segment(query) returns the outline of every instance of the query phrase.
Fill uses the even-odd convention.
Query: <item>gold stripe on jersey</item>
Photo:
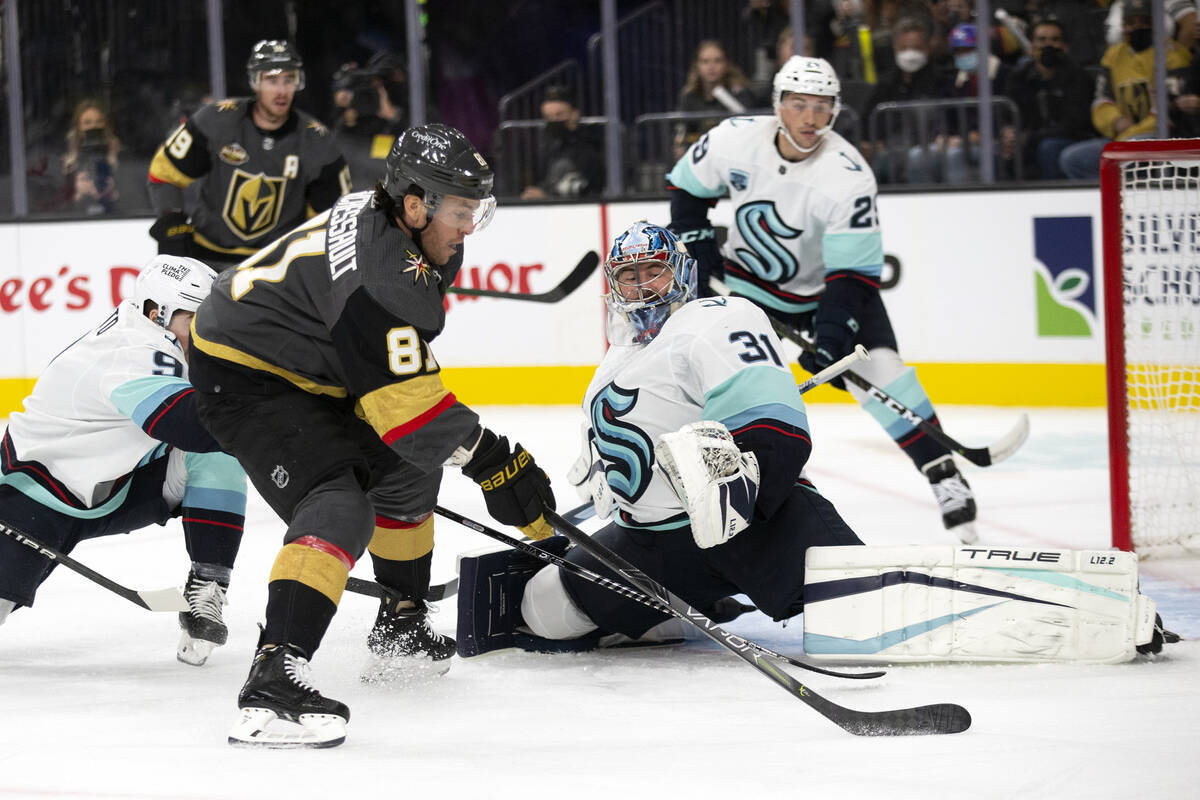
[[[444,386],[439,375],[435,373],[421,375],[400,382],[386,385],[365,394],[359,401],[362,416],[388,445],[396,439],[414,431],[428,422],[446,405],[447,400],[453,402],[453,396]]]
[[[347,391],[343,387],[319,384],[309,379],[232,347],[207,340],[197,334],[194,317],[191,326],[191,344],[210,356],[253,369],[276,375],[293,384],[302,390],[312,394],[342,398],[347,396]]]
[[[284,546],[277,555],[269,576],[269,582],[284,580],[292,580],[312,588],[324,595],[336,605],[340,600],[345,587],[349,571],[344,563],[333,555],[301,544],[292,543]]]
[[[380,558],[396,561],[411,561],[430,553],[434,546],[434,524],[432,515],[415,526],[406,528],[375,526],[373,535],[368,547],[370,553]]]
[[[194,179],[186,175],[175,166],[165,152],[164,148],[160,146],[152,159],[149,169],[149,175],[153,180],[183,188],[192,183]]]

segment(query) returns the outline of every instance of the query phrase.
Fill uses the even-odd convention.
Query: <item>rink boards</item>
[[[1096,406],[1104,405],[1102,300],[1098,190],[1092,188],[1033,192],[1011,191],[884,195],[879,198],[885,252],[889,257],[884,295],[904,357],[916,365],[930,396],[942,403],[1001,405]],[[16,409],[46,362],[83,332],[101,321],[132,287],[137,268],[155,252],[147,218],[106,221],[25,222],[0,225],[0,257],[6,265],[0,288],[0,417]],[[434,346],[448,386],[465,402],[496,404],[557,404],[578,402],[605,348],[600,272],[566,300],[556,305],[461,297],[447,299],[447,329]],[[554,287],[588,249],[603,252],[610,238],[634,220],[667,221],[666,201],[638,203],[502,206],[491,226],[468,240],[460,286],[540,293]],[[721,202],[711,216],[716,225],[729,225],[734,215],[728,202]],[[807,397],[816,402],[844,399],[844,395],[825,387]]]

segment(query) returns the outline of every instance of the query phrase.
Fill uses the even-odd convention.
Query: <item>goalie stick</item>
[[[588,581],[599,585],[631,600],[658,610],[667,615],[673,615],[672,610],[663,602],[572,562],[567,561],[558,555],[483,525],[458,513],[439,506],[435,510],[438,514],[544,562],[564,569]],[[816,666],[777,652],[748,640],[734,636],[747,646],[764,655],[813,672],[833,677],[852,679],[872,679],[884,676],[885,671],[874,671],[859,673],[843,673]],[[690,609],[696,616],[701,613]]]
[[[50,560],[57,562],[97,584],[141,607],[156,612],[185,612],[191,609],[180,590],[176,586],[159,590],[134,590],[117,583],[73,559],[65,554],[12,527],[0,520],[0,532],[11,537],[19,543],[29,547]]]
[[[383,589],[377,582],[353,577],[349,577],[345,587],[346,591],[376,598],[383,598]],[[456,577],[445,583],[430,585],[425,599],[434,602],[443,600],[456,594],[460,580]],[[564,518],[577,525],[595,515],[592,502],[588,501],[564,513]],[[500,537],[504,535],[497,532]]]
[[[986,467],[1008,458],[1024,443],[1029,434],[1029,418],[1023,412],[1013,428],[990,446],[979,448],[967,447],[946,434],[943,430],[904,405],[891,395],[853,371],[847,371],[842,377],[855,385],[903,419],[916,427],[947,448],[979,466]],[[815,353],[815,345],[808,341],[797,328],[768,315],[770,320],[778,335],[795,343],[807,352]],[[710,278],[710,287],[718,294],[727,296],[732,293],[723,282],[716,278]]]
[[[562,300],[579,288],[595,270],[599,262],[599,256],[595,251],[589,251],[580,260],[568,275],[554,288],[544,293],[530,294],[453,286],[448,288],[446,292],[459,295],[486,297],[546,303],[555,303]]]
[[[841,706],[823,697],[769,661],[743,638],[727,633],[675,595],[617,554],[585,534],[553,511],[545,510],[545,519],[560,533],[642,591],[661,600],[673,616],[692,625],[718,644],[735,654],[794,696],[849,733],[862,736],[924,735],[959,733],[969,728],[972,719],[966,708],[956,704],[944,703],[884,711],[860,711]]]

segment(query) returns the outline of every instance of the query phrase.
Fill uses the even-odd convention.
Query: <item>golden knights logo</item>
[[[260,174],[251,174],[236,168],[231,178],[222,217],[229,229],[244,240],[251,240],[274,228],[279,218],[282,208],[287,179]]]

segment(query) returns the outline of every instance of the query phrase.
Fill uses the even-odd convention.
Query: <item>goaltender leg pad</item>
[[[525,584],[545,565],[543,561],[516,550],[506,548],[498,551],[463,555],[459,560],[459,580],[457,634],[457,651],[459,656],[465,658],[495,650],[515,646],[515,629],[524,623],[520,609]],[[532,545],[562,557],[569,545],[567,538],[555,536]]]
[[[1153,601],[1137,592],[1137,557],[1127,552],[924,546],[880,547],[810,547],[806,560],[804,623],[804,650],[815,659],[892,663],[907,662],[961,661],[1118,663],[1133,659],[1137,647],[1153,637],[1155,609]]]

